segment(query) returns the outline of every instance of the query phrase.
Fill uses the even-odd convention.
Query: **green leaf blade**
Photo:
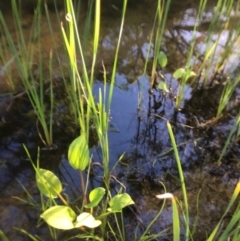
[[[65,230],[69,230],[74,228],[74,226],[73,222],[76,218],[76,215],[74,211],[70,208],[66,206],[53,206],[40,215],[40,217],[44,219],[46,223],[52,227],[59,229]]]
[[[62,185],[60,181],[56,175],[52,172],[48,170],[42,169],[38,169],[36,172],[36,181],[38,188],[42,194],[50,198],[57,198],[58,196],[62,191]]]
[[[186,73],[186,70],[184,68],[180,68],[178,69],[173,73],[173,77],[176,79],[178,79],[183,78]]]
[[[157,87],[159,87],[157,88],[168,93],[169,91],[168,87],[165,81],[160,81]]]
[[[174,197],[172,199],[172,211],[173,225],[173,229],[174,241],[179,241],[180,239],[180,228],[179,215],[176,201]]]
[[[108,211],[113,212],[121,212],[124,207],[134,204],[134,202],[131,197],[126,193],[122,193],[124,194],[119,194],[113,197],[109,202],[110,208],[109,206]]]
[[[158,55],[158,61],[159,65],[163,68],[167,65],[168,60],[167,57],[163,51],[160,51]]]
[[[100,220],[96,220],[90,213],[84,212],[80,214],[77,218],[77,220],[75,224],[74,223],[75,228],[78,228],[84,226],[90,228],[95,228],[101,225],[102,222]]]
[[[89,163],[90,158],[89,157],[89,150],[87,141],[84,135],[81,135],[73,141],[70,145],[68,152],[68,158],[71,166],[75,169],[85,170],[85,169]]]
[[[102,199],[105,194],[105,189],[101,187],[97,187],[99,188],[96,188],[90,192],[89,197],[90,203],[85,205],[83,205],[87,208],[92,208],[97,206]]]
[[[190,77],[191,78],[196,76],[196,73],[193,71],[189,71],[187,74],[186,79],[187,81]]]

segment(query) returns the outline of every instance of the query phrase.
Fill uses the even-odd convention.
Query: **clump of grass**
[[[51,147],[53,144],[52,130],[53,120],[53,108],[54,102],[52,80],[52,52],[49,53],[49,64],[50,100],[50,106],[49,111],[46,110],[45,95],[44,88],[45,82],[43,74],[43,63],[41,51],[38,51],[37,61],[38,65],[38,73],[37,77],[32,67],[35,60],[35,50],[32,44],[32,40],[33,41],[37,42],[38,49],[41,49],[40,35],[41,29],[41,1],[38,1],[34,14],[34,18],[32,28],[31,36],[27,40],[24,36],[23,31],[21,24],[21,16],[16,1],[12,0],[12,5],[13,17],[15,21],[16,35],[16,40],[15,42],[9,31],[5,21],[2,13],[0,11],[0,21],[3,27],[9,47],[21,81],[24,87],[35,113],[37,117],[36,125],[38,130],[39,137],[46,146]],[[43,132],[40,130],[40,126],[42,128]]]
[[[239,25],[232,23],[231,16],[233,9],[239,10],[239,2],[235,3],[234,1],[217,1],[209,26],[206,32],[204,42],[202,42],[200,47],[198,38],[199,28],[205,17],[208,1],[206,0],[201,0],[199,4],[198,11],[192,32],[192,36],[188,48],[185,65],[175,71],[173,77],[179,81],[178,91],[176,97],[176,110],[180,109],[181,104],[184,97],[184,93],[186,84],[203,88],[213,86],[216,81],[216,76],[220,74],[229,76],[233,72],[236,65],[229,66],[229,62],[232,63],[239,58],[239,53],[238,49],[239,41]],[[228,81],[228,83],[224,89],[219,105],[217,116],[218,118],[220,116],[222,111],[225,107],[227,101],[231,96],[239,81]],[[161,52],[159,52],[161,46],[155,41],[154,57],[151,78],[152,85],[154,81],[154,75],[156,72],[157,61]],[[225,46],[221,45],[222,34],[228,31],[229,32]],[[157,39],[160,39],[160,44],[162,40],[162,34],[159,34],[157,27],[156,32]],[[196,51],[199,47],[204,48],[204,52]],[[167,3],[166,5],[166,13],[168,10]],[[216,28],[220,32],[221,33],[216,33]],[[162,25],[160,29],[164,29],[164,25]],[[164,24],[164,17],[161,23]],[[230,33],[230,28],[233,31]],[[224,16],[226,20],[223,20]]]
[[[240,231],[239,227],[240,221],[240,203],[239,205],[238,200],[240,193],[240,182],[238,182],[232,195],[226,210],[208,238],[206,238],[206,241],[219,240],[223,241],[227,240],[231,240],[235,241],[239,240],[240,236]],[[179,174],[183,196],[184,207],[183,209],[184,225],[185,235],[184,240],[193,240],[191,231],[190,230],[190,222],[188,202],[187,195],[186,187],[185,185],[183,172],[179,155],[177,148],[177,145],[170,123],[167,123],[170,138],[174,151],[175,158],[177,163]],[[173,241],[181,240],[180,226],[182,226],[179,219],[179,211],[175,197],[172,194],[166,193],[161,195],[157,195],[157,198],[164,199],[170,198],[172,201],[173,223]],[[222,231],[221,229],[224,223],[224,219],[228,214],[235,204],[235,210],[230,220],[226,226]]]
[[[239,137],[239,133],[240,119],[240,112],[239,112],[235,120],[233,127],[232,127],[227,139],[219,157],[217,163],[218,167],[221,163],[222,159],[227,152],[227,151],[231,145],[231,141],[233,140],[233,136],[235,133],[236,137],[236,141]]]
[[[149,45],[150,47],[152,43],[153,33],[155,33],[154,50],[154,55],[152,67],[151,76],[151,86],[153,87],[156,77],[156,70],[158,62],[158,56],[161,46],[167,18],[170,5],[171,1],[169,0],[166,1],[158,0],[157,8],[154,22],[153,27],[152,36],[151,36]],[[148,58],[145,65],[145,69],[146,69],[146,65],[148,61]]]
[[[217,111],[216,118],[219,118],[222,114],[224,110],[228,104],[237,86],[239,85],[240,81],[240,76],[238,76],[233,79],[228,78],[228,79],[224,85],[224,87],[220,98],[218,107]]]
[[[239,181],[236,186],[232,196],[226,209],[223,215],[218,223],[207,240],[208,241],[216,240],[223,241],[227,240],[238,241],[240,237],[240,231],[239,227],[240,221],[240,205],[238,201],[239,199],[238,200],[240,193],[240,181]],[[238,203],[234,213],[231,218],[225,229],[220,233],[219,232],[223,223],[224,218],[225,218],[235,203]]]
[[[106,71],[103,62],[104,82],[104,86],[103,90],[99,89],[97,104],[93,91],[95,66],[98,48],[100,29],[100,1],[95,1],[93,44],[92,57],[92,64],[90,68],[90,74],[88,74],[83,48],[82,41],[79,35],[77,23],[73,6],[71,0],[66,0],[67,13],[66,18],[68,22],[68,34],[65,29],[62,23],[62,30],[64,42],[68,53],[71,69],[70,79],[74,94],[73,101],[75,104],[72,108],[76,108],[77,118],[80,128],[79,136],[74,140],[70,146],[68,154],[70,162],[74,168],[80,170],[82,189],[84,196],[84,205],[87,205],[87,186],[88,180],[85,181],[82,172],[90,165],[89,134],[91,122],[97,134],[102,154],[103,172],[104,177],[103,178],[107,192],[107,197],[105,204],[103,204],[103,213],[106,213],[107,207],[107,199],[111,198],[109,190],[109,185],[111,173],[109,169],[109,148],[108,133],[109,117],[117,64],[118,55],[124,23],[124,18],[126,10],[127,2],[126,0],[123,3],[123,10],[118,42],[117,44],[112,73],[111,80],[107,91]],[[107,219],[103,218],[101,227],[102,237],[106,231]],[[80,73],[78,69],[77,61],[80,57],[82,64],[82,72]],[[117,226],[121,237],[124,241],[124,234],[122,233],[117,218],[116,220]]]

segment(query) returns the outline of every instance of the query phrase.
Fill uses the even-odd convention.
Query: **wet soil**
[[[166,119],[172,124],[186,178],[192,223],[198,215],[199,219],[194,240],[203,240],[216,224],[223,213],[235,185],[239,179],[240,167],[238,158],[240,150],[238,137],[234,136],[220,166],[216,165],[239,109],[240,91],[238,86],[222,118],[215,120],[216,110],[223,87],[220,81],[224,82],[227,73],[217,76],[213,74],[210,79],[211,83],[218,83],[202,89],[201,85],[193,86],[186,85],[184,98],[181,105],[181,110],[176,110],[175,105],[178,83],[172,76],[173,71],[185,64],[189,38],[192,28],[197,6],[193,1],[186,1],[180,5],[179,1],[173,1],[162,48],[168,56],[169,62],[167,69],[163,71],[167,82],[171,89],[170,93],[164,93],[155,87],[150,94],[149,73],[143,74],[144,62],[155,11],[156,1],[131,2],[127,14],[119,60],[111,112],[111,127],[109,132],[111,164],[113,166],[121,154],[125,153],[124,157],[115,170],[114,176],[126,186],[127,191],[132,197],[136,204],[132,209],[126,211],[126,228],[128,235],[128,240],[132,240],[132,225],[139,226],[139,236],[157,213],[162,204],[154,196],[163,192],[162,181],[166,186],[167,190],[182,199],[178,173],[166,124]],[[50,34],[45,14],[42,15],[41,48],[43,60],[49,61],[49,52],[53,48],[54,64],[54,89],[56,94],[53,132],[55,148],[47,150],[39,138],[40,128],[26,93],[19,80],[19,73],[14,62],[0,76],[0,207],[0,227],[11,240],[28,240],[27,236],[19,231],[12,232],[14,226],[48,240],[52,240],[46,226],[38,220],[41,212],[39,195],[35,182],[34,172],[23,148],[23,142],[30,152],[32,159],[36,160],[38,146],[41,150],[40,159],[41,167],[53,170],[60,178],[64,184],[66,192],[73,201],[78,198],[80,186],[79,174],[71,169],[66,158],[67,149],[72,140],[78,135],[80,129],[75,125],[72,112],[66,100],[67,96],[61,73],[61,67],[67,78],[68,64],[61,38],[60,24],[53,10],[50,14],[54,36]],[[102,87],[101,64],[103,60],[108,72],[111,70],[118,34],[121,15],[119,2],[113,5],[105,4],[102,14],[102,28],[94,91]],[[171,210],[169,205],[149,232],[154,233],[170,228],[169,232],[160,240],[171,240]],[[29,7],[23,17],[22,24],[26,38],[29,37],[33,15]],[[101,164],[101,154],[93,137],[92,147],[93,161]],[[199,42],[203,45],[208,25],[208,18],[199,29]],[[16,32],[11,14],[6,12],[4,15],[11,33],[15,36]],[[91,185],[99,185],[101,170],[95,165]],[[82,34],[87,7],[83,5],[79,28]],[[49,99],[48,85],[46,80],[45,93],[46,107]],[[12,52],[6,48],[5,61],[12,58]],[[119,184],[113,178],[112,183],[113,192],[119,188]],[[86,46],[86,56],[90,56],[91,44],[90,40]],[[205,14],[213,11],[214,3],[210,2]],[[48,66],[44,66],[45,79],[49,78]],[[35,42],[31,43],[37,56],[39,51]],[[58,235],[58,240],[65,240],[67,233]],[[61,6],[59,12],[60,20],[65,21]],[[36,81],[39,76],[38,71],[39,66],[36,59]],[[28,197],[23,187],[32,195],[32,200]],[[138,97],[142,93],[142,102]],[[86,61],[92,62],[90,57]],[[78,66],[81,70],[81,61]],[[19,198],[28,202],[20,201]]]

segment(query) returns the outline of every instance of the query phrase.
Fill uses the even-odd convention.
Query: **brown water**
[[[116,168],[115,176],[126,185],[127,191],[136,203],[136,214],[127,210],[126,228],[130,241],[133,234],[129,226],[134,225],[144,229],[160,208],[160,203],[154,196],[164,191],[159,181],[163,181],[168,190],[181,199],[180,183],[172,175],[178,176],[177,170],[166,126],[166,119],[172,121],[182,163],[185,172],[192,222],[199,215],[199,221],[194,240],[203,240],[216,224],[225,209],[234,186],[239,178],[239,142],[233,142],[220,168],[215,168],[214,163],[217,159],[234,122],[234,114],[239,107],[239,91],[238,87],[228,107],[228,113],[216,123],[210,120],[215,116],[217,103],[222,89],[221,85],[204,90],[195,89],[186,85],[184,99],[181,105],[182,111],[177,113],[174,109],[178,83],[171,75],[176,68],[184,66],[186,59],[186,49],[191,38],[198,5],[192,1],[186,1],[180,5],[179,1],[173,1],[170,12],[162,48],[169,58],[168,68],[164,71],[167,82],[173,89],[171,95],[163,95],[161,91],[154,89],[153,94],[149,93],[149,77],[143,74],[143,68],[156,6],[156,1],[141,0],[130,4],[127,13],[118,66],[111,113],[111,123],[113,131],[109,132],[110,144],[111,166],[115,163],[121,154],[126,153],[123,162]],[[34,174],[21,144],[26,144],[34,160],[36,156],[37,146],[43,147],[36,130],[36,122],[31,106],[18,81],[19,74],[10,52],[7,48],[1,66],[10,61],[10,66],[0,74],[0,114],[2,118],[0,125],[0,208],[0,227],[11,240],[28,240],[27,236],[12,228],[17,227],[39,236],[46,240],[51,240],[47,227],[43,225],[37,227],[39,216],[41,211],[30,205],[19,201],[16,196],[24,200],[28,198],[21,185],[23,185],[33,197],[36,203],[40,202],[35,182]],[[60,25],[55,13],[51,10],[50,17],[54,34],[50,34],[46,16],[42,14],[41,29],[41,51],[47,80],[49,75],[48,68],[49,53],[53,49],[54,67],[54,82],[56,89],[56,106],[54,133],[54,139],[58,149],[49,151],[41,150],[41,162],[44,168],[50,168],[56,172],[64,183],[66,192],[73,200],[81,193],[79,175],[70,168],[65,157],[69,143],[76,137],[77,129],[71,124],[73,119],[63,100],[64,94],[60,69],[60,64],[66,76],[68,64],[61,38]],[[97,63],[95,91],[102,87],[101,76],[101,64],[103,60],[108,72],[111,71],[119,30],[121,15],[119,2],[115,2],[113,7],[109,1],[105,1],[102,16],[101,38]],[[204,39],[214,3],[210,3],[206,11],[206,21],[200,24],[199,43],[196,47],[196,51],[205,51]],[[159,232],[171,225],[171,210],[167,207],[150,232]],[[25,8],[22,24],[26,38],[30,35],[33,17],[32,8]],[[11,35],[16,36],[13,19],[10,12],[3,11]],[[37,58],[39,51],[37,43],[31,40],[28,46],[33,48],[36,54],[33,66],[37,72],[39,67]],[[83,5],[79,25],[80,33],[82,33],[86,14],[86,6]],[[101,162],[101,155],[98,148],[92,148],[93,162]],[[228,32],[223,32],[221,38],[223,42],[218,46],[220,54]],[[58,8],[60,20],[65,24],[64,11]],[[86,54],[90,56],[91,40],[86,44]],[[140,91],[143,95],[142,108],[138,109]],[[97,174],[92,181],[92,185],[98,185],[99,178]],[[196,201],[200,189],[199,207],[197,212]],[[65,234],[59,234],[58,240],[65,240]],[[158,240],[172,240],[170,235]],[[16,92],[11,89],[12,83],[16,86]],[[118,184],[113,181],[114,188],[118,190]],[[233,72],[238,69],[239,63],[235,61],[236,66]],[[2,46],[6,39],[2,34]],[[101,174],[101,170],[95,169],[96,173]],[[90,57],[86,59],[89,65],[91,61]]]

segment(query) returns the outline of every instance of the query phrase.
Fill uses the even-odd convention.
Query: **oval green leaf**
[[[127,193],[122,193],[124,194],[119,194],[113,197],[109,202],[110,208],[109,206],[108,211],[113,212],[121,212],[124,207],[134,204],[134,202],[131,198]]]
[[[192,77],[195,77],[196,75],[197,74],[193,71],[191,71],[187,73],[187,77],[186,80],[187,80]]]
[[[163,51],[160,51],[158,55],[158,61],[159,65],[163,68],[167,65],[168,60],[167,57]]]
[[[57,198],[60,193],[61,193],[62,189],[62,185],[60,181],[56,175],[52,172],[48,170],[42,169],[37,169],[36,172],[36,181],[38,188],[42,194],[50,198]]]
[[[53,206],[40,215],[40,217],[44,219],[47,224],[55,228],[65,230],[69,230],[74,228],[74,226],[73,222],[76,218],[76,215],[74,211],[70,208],[66,206]]]
[[[75,169],[85,170],[85,169],[89,163],[89,150],[87,141],[84,135],[81,135],[73,141],[70,146],[68,152],[68,158],[71,166]]]
[[[160,81],[158,85],[158,89],[163,90],[161,91],[169,92],[168,86],[167,85],[165,81]]]
[[[99,188],[96,188],[90,192],[89,197],[90,203],[85,205],[83,205],[87,208],[92,208],[97,206],[102,199],[105,194],[105,189],[101,187],[97,187]]]
[[[78,228],[84,226],[90,228],[95,228],[101,225],[102,222],[99,220],[97,220],[89,213],[84,212],[80,214],[77,218],[77,220],[74,226],[76,227],[74,228]]]
[[[184,68],[180,68],[178,69],[173,73],[173,77],[176,79],[178,79],[183,78],[186,73],[186,70]]]

